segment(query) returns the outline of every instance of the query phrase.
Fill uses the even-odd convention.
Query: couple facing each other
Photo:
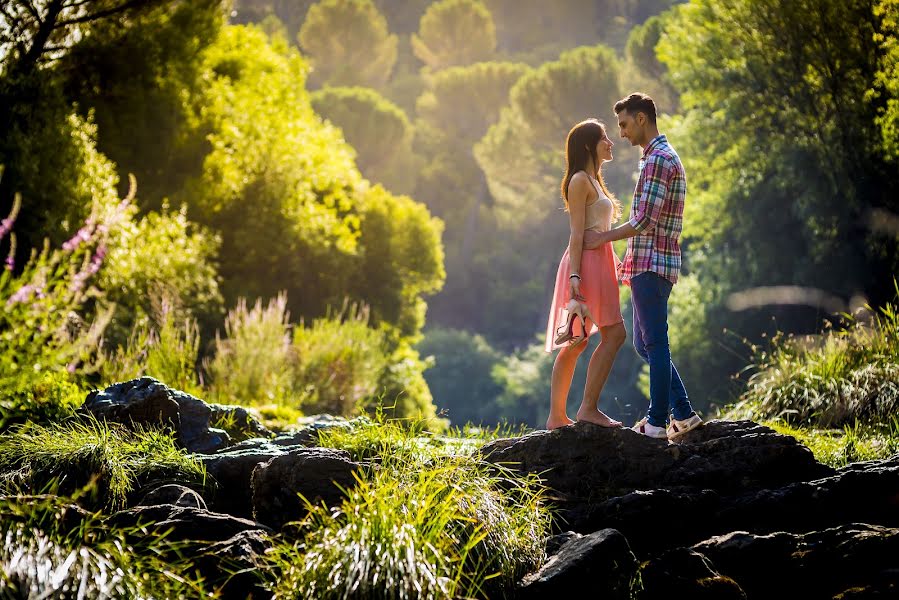
[[[570,240],[559,266],[547,325],[545,351],[561,348],[554,362],[551,384],[551,407],[546,426],[549,430],[575,423],[566,414],[566,402],[577,360],[587,345],[587,337],[599,331],[602,340],[590,358],[582,403],[575,418],[609,428],[623,426],[598,409],[599,397],[626,336],[619,301],[618,279],[630,286],[633,309],[633,342],[638,354],[650,365],[650,398],[648,414],[632,428],[649,437],[674,439],[703,423],[693,410],[683,383],[670,357],[667,317],[668,300],[681,268],[680,239],[687,182],[680,158],[657,128],[655,103],[649,96],[637,92],[614,104],[621,138],[644,149],[628,222],[612,229],[621,214],[620,204],[608,190],[601,175],[602,163],[612,160],[612,144],[601,122],[591,118],[572,127],[566,142],[566,172],[560,188],[570,222]],[[610,242],[628,239],[624,261],[619,261]]]

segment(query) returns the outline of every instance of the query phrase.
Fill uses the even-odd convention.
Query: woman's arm
[[[577,274],[584,277],[580,272],[580,265],[582,255],[586,214],[586,205],[592,185],[589,182],[585,173],[577,172],[569,182],[568,195],[570,230],[569,252],[570,274]],[[570,278],[572,295],[579,295],[579,288],[580,280],[574,281]]]

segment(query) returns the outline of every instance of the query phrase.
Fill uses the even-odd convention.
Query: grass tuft
[[[501,598],[526,573],[538,568],[544,560],[543,544],[550,528],[550,515],[538,482],[478,461],[471,454],[471,446],[455,446],[397,420],[359,419],[348,429],[333,428],[322,431],[319,438],[328,446],[346,448],[357,458],[372,458],[369,477],[361,477],[337,511],[309,504],[309,516],[297,525],[301,541],[279,546],[271,557],[279,576],[273,588],[275,598],[363,599],[386,598]]]
[[[20,425],[0,436],[0,472],[5,474],[0,484],[6,491],[45,490],[48,486],[57,487],[66,494],[90,485],[93,493],[86,499],[87,505],[115,509],[125,506],[128,494],[140,485],[156,480],[175,480],[182,483],[201,483],[205,481],[205,471],[202,465],[176,446],[172,437],[163,430],[142,428],[132,431],[120,425],[89,417],[51,425],[31,424]]]

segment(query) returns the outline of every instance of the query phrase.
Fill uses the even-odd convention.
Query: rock
[[[220,542],[213,543],[200,550],[200,554],[192,561],[198,572],[206,580],[218,581],[225,578],[225,582],[220,590],[222,598],[239,600],[272,598],[271,592],[265,589],[263,575],[270,571],[271,567],[265,560],[265,555],[273,546],[270,536],[260,530],[246,530]]]
[[[535,599],[577,597],[597,597],[627,600],[631,599],[631,591],[637,569],[637,563],[624,536],[612,529],[605,529],[585,536],[573,537],[538,571],[525,577],[519,585],[519,595],[524,600]]]
[[[264,525],[253,521],[197,508],[180,507],[167,504],[149,506],[140,506],[117,512],[108,517],[106,522],[110,527],[131,528],[141,526],[160,534],[168,530],[167,540],[188,540],[208,542],[216,542],[226,540],[241,532],[249,530],[258,530],[271,534],[271,529]]]
[[[788,485],[773,489],[754,490],[734,495],[725,495],[713,490],[681,488],[673,489],[639,490],[592,505],[582,505],[571,513],[581,532],[607,527],[616,528],[626,535],[635,553],[656,552],[678,545],[686,546],[714,536],[737,530],[765,533],[781,530],[799,533],[859,521],[899,528],[899,456],[889,460],[854,464],[839,470],[832,476]],[[659,528],[664,528],[666,536],[658,536]],[[677,514],[677,519],[665,517]]]
[[[138,505],[150,506],[164,504],[183,507],[203,509],[208,509],[204,500],[196,491],[181,485],[173,484],[166,484],[154,488],[143,496]]]
[[[317,504],[323,501],[329,506],[337,505],[345,496],[338,486],[349,489],[355,486],[354,474],[360,469],[360,464],[351,461],[347,451],[324,448],[304,448],[292,450],[257,466],[252,473],[252,498],[254,518],[276,529],[291,521],[300,520],[306,513],[298,494],[302,495],[311,502]]]
[[[674,598],[689,598],[693,600],[746,600],[746,595],[737,583],[728,577],[723,576],[715,570],[709,559],[697,552],[687,548],[679,548],[665,552],[659,557],[645,564],[640,573],[643,590],[637,597],[641,600],[670,600]]]
[[[580,532],[595,531],[597,523],[589,518],[593,506],[606,500],[635,492],[662,489],[682,490],[690,498],[703,489],[716,494],[733,494],[750,490],[778,487],[797,481],[806,481],[834,474],[834,470],[817,462],[810,451],[795,440],[749,421],[711,421],[699,429],[685,435],[680,443],[674,444],[640,435],[626,428],[610,429],[584,422],[550,431],[537,431],[519,438],[500,439],[485,445],[480,452],[486,461],[507,466],[519,472],[538,474],[554,492],[561,511],[559,515],[570,528]]]
[[[253,513],[252,492],[251,486],[253,470],[259,465],[302,446],[275,445],[275,439],[270,441],[259,439],[248,440],[213,454],[200,454],[195,457],[204,464],[208,474],[216,484],[216,491],[210,499],[210,505],[214,510],[250,519]]]
[[[245,599],[250,598],[270,598],[271,594],[262,587],[261,577],[268,567],[264,561],[265,554],[272,546],[270,529],[259,523],[201,509],[161,504],[152,506],[141,506],[113,514],[107,520],[107,525],[127,529],[129,542],[139,547],[145,533],[133,529],[139,526],[156,535],[166,533],[165,540],[177,542],[177,549],[161,550],[175,555],[189,551],[192,566],[209,587],[221,588],[223,598]]]
[[[547,557],[552,557],[569,541],[583,537],[581,534],[573,531],[567,531],[555,535],[548,538],[545,545],[545,550]]]
[[[150,376],[111,385],[102,391],[96,390],[91,392],[79,410],[107,420],[130,425],[164,426],[172,429],[180,445],[190,452],[210,452],[227,446],[231,443],[230,436],[225,431],[210,427],[210,418],[218,418],[225,414],[232,415],[237,425],[242,425],[248,430],[263,436],[271,434],[242,408],[208,404],[184,392],[170,388]]]
[[[855,593],[868,587],[875,591],[899,588],[899,529],[865,524],[847,524],[821,531],[802,534],[779,532],[763,535],[757,535],[745,532],[734,532],[707,540],[693,546],[693,550],[707,557],[719,572],[732,578],[740,584],[749,599],[792,598],[831,598],[838,594]]]

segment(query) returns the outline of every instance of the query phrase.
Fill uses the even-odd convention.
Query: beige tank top
[[[610,230],[613,211],[613,205],[611,199],[603,193],[602,189],[597,184],[592,177],[588,176],[598,196],[593,203],[586,205],[585,224],[585,230],[590,229],[601,232]]]

